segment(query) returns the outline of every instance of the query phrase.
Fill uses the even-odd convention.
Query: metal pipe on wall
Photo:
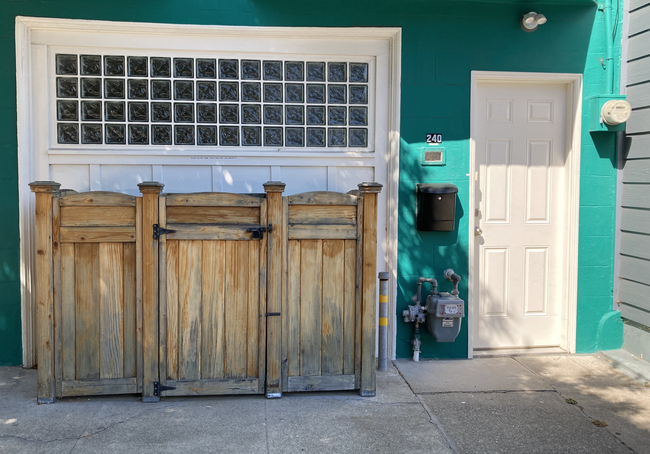
[[[388,327],[388,316],[389,272],[380,272],[378,276],[380,281],[379,292],[379,328],[378,333],[379,337],[378,360],[378,369],[382,371],[387,370],[387,349]]]

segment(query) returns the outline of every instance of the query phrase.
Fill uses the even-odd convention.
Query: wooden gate
[[[99,394],[142,393],[144,401],[156,401],[162,396],[218,394],[265,394],[278,398],[283,391],[358,389],[362,395],[375,395],[376,224],[378,183],[365,183],[349,194],[318,192],[282,197],[283,182],[266,182],[264,194],[254,196],[224,193],[160,194],[162,184],[151,182],[139,184],[143,197],[104,192],[64,194],[55,182],[37,182],[30,185],[36,194],[36,287],[39,403],[52,402],[58,397]]]

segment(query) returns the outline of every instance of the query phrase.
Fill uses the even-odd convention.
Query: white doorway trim
[[[401,28],[336,28],[217,26],[97,21],[20,17],[16,18],[15,36],[16,40],[16,61],[19,194],[21,310],[23,356],[23,367],[32,367],[36,364],[34,330],[36,316],[32,290],[34,283],[33,269],[34,243],[34,199],[27,184],[34,180],[35,172],[33,134],[35,127],[33,123],[32,80],[32,45],[49,33],[69,33],[74,44],[74,33],[82,31],[103,34],[113,33],[172,37],[181,40],[185,37],[199,38],[217,35],[227,38],[242,38],[269,39],[289,37],[293,39],[304,40],[305,48],[316,39],[333,39],[351,41],[381,41],[387,45],[388,74],[385,75],[389,92],[385,123],[380,127],[386,138],[386,201],[386,239],[384,260],[378,264],[378,271],[390,271],[389,310],[395,314],[397,251],[400,121],[401,51]],[[396,322],[393,316],[389,328],[389,357],[395,358],[396,334]],[[128,45],[128,37],[122,41]]]
[[[486,82],[517,83],[532,83],[558,84],[566,86],[567,100],[567,126],[566,130],[567,158],[565,162],[567,172],[568,204],[568,221],[565,232],[568,242],[568,246],[565,265],[567,270],[562,315],[563,326],[562,330],[561,349],[573,354],[576,349],[576,329],[579,225],[580,175],[582,88],[583,75],[579,74],[500,72],[472,71],[471,77],[470,142],[470,180],[469,203],[470,222],[469,235],[468,312],[468,358],[473,358],[473,327],[475,310],[475,287],[478,277],[474,268],[475,255],[474,251],[475,245],[473,218],[475,207],[475,160],[476,146],[474,138],[476,133],[477,93],[478,84]]]

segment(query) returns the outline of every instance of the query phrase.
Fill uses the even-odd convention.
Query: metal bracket
[[[159,224],[153,224],[153,239],[159,239],[161,235],[165,234],[176,233],[176,230],[174,230],[163,228],[160,227]]]
[[[252,239],[263,239],[263,236],[264,232],[272,232],[273,230],[272,224],[269,224],[268,227],[252,227],[247,229],[246,231],[248,232],[252,232]]]
[[[160,396],[160,392],[170,390],[174,390],[177,388],[175,387],[160,385],[160,383],[156,381],[152,383],[154,388],[153,393],[153,395],[158,397]]]
[[[267,315],[265,316],[279,316],[282,314],[279,312],[270,312],[265,314]]]

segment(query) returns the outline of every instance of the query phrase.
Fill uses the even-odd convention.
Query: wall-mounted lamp
[[[522,29],[527,32],[532,32],[538,29],[538,25],[542,25],[547,22],[547,18],[543,14],[539,14],[535,12],[530,12],[521,16],[520,21]]]

